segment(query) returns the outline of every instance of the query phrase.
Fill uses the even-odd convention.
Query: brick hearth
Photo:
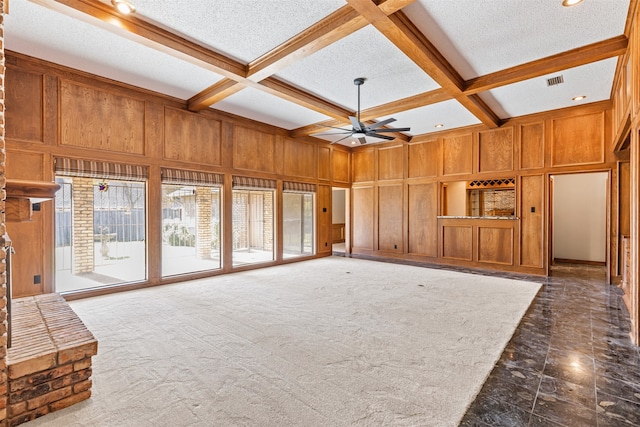
[[[97,353],[97,341],[61,296],[56,293],[12,300],[12,346],[7,353],[8,375],[8,385],[7,420],[9,426],[14,426],[77,403],[91,397],[91,357]]]

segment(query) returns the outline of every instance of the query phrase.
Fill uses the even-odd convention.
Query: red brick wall
[[[4,238],[0,237],[0,349],[0,425],[6,425],[7,385],[7,312],[6,305],[7,301],[6,296],[6,266],[5,259],[6,255]],[[4,114],[5,108],[4,83],[5,77],[4,32],[4,6],[5,0],[0,0],[0,186],[1,190],[0,205],[0,236],[4,236],[5,232],[5,200],[6,196],[5,187],[5,121]]]

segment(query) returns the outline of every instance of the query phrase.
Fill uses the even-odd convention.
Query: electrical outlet
[[[34,280],[33,278],[34,285],[37,285],[41,283],[41,275],[34,275]]]
[[[531,213],[535,213],[535,209],[536,211],[535,207],[531,207],[530,210]]]

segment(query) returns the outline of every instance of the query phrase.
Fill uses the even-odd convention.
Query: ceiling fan
[[[360,121],[360,86],[363,85],[366,79],[362,77],[354,79],[354,83],[358,89],[358,102],[357,117],[349,116],[352,125],[352,129],[345,129],[343,128],[330,126],[330,127],[341,130],[343,132],[337,132],[321,134],[321,135],[342,134],[346,134],[346,136],[338,140],[331,143],[332,144],[336,143],[351,137],[356,138],[361,144],[365,144],[367,142],[365,137],[373,137],[388,140],[393,140],[396,138],[388,135],[384,135],[384,133],[398,132],[406,132],[410,131],[410,128],[384,128],[382,127],[397,120],[393,118],[389,118],[373,124],[366,126]]]

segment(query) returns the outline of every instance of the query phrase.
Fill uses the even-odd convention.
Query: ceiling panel
[[[195,41],[243,62],[247,63],[259,57],[346,4],[344,0],[303,1],[295,0],[260,1],[252,0],[135,0],[136,13],[157,22]],[[110,4],[109,0],[102,1]]]
[[[561,0],[491,0],[487,1],[469,0],[444,1],[440,0],[418,0],[403,10],[408,16],[465,79],[487,74],[617,36],[624,33],[626,18],[629,7],[629,0],[588,0],[571,7],[564,7]]]
[[[154,49],[115,34],[90,23],[75,19],[66,14],[26,1],[12,1],[9,15],[4,19],[5,47],[8,49],[101,76],[182,99],[188,99],[196,93],[221,79],[219,75],[193,64],[159,52]],[[69,9],[61,6],[62,10]]]
[[[357,110],[357,88],[353,82],[355,78],[363,77],[367,79],[361,89],[361,108],[364,109],[438,88],[436,83],[372,26],[368,26],[311,55],[279,72],[278,77],[353,111]]]
[[[215,109],[220,110],[290,130],[312,123],[323,121],[329,119],[329,117],[305,108],[293,103],[253,88],[247,88],[214,105]]]
[[[567,107],[610,99],[612,85],[617,61],[616,57],[605,60],[513,84],[501,87],[479,95],[501,118],[507,118]],[[562,75],[564,83],[553,86],[547,86],[547,79]],[[577,102],[571,100],[577,96],[587,96],[584,100]]]

